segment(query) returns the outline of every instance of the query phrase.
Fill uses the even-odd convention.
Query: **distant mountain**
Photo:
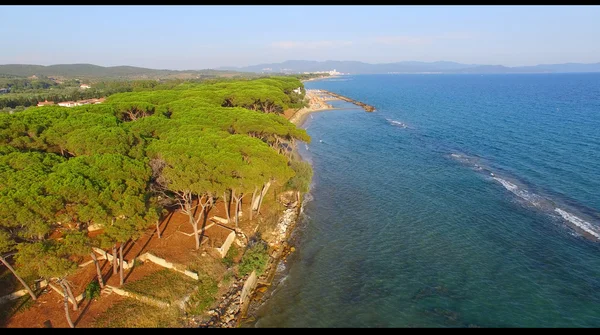
[[[575,63],[553,64],[547,64],[537,65],[536,67],[540,68],[547,69],[553,72],[600,72],[600,62],[598,63],[585,64],[581,63]]]
[[[0,75],[23,77],[35,76],[45,76],[68,77],[72,78],[76,77],[85,78],[125,78],[129,79],[138,78],[150,78],[154,79],[158,78],[181,77],[234,75],[237,72],[213,70],[186,70],[182,71],[172,70],[161,70],[129,66],[122,66],[106,67],[90,64],[63,64],[46,66],[38,65],[16,64],[9,64],[5,65],[0,65]]]
[[[532,66],[514,67],[509,67],[497,65],[465,64],[447,61],[427,62],[409,61],[390,63],[371,64],[357,61],[321,61],[289,60],[281,63],[276,63],[262,64],[244,67],[222,67],[217,69],[224,70],[246,72],[267,73],[276,72],[291,73],[325,71],[335,70],[342,73],[361,74],[404,73],[471,73],[475,74],[496,73],[551,73],[574,72],[600,72],[600,63],[586,64],[576,63],[554,64],[548,64]]]
[[[129,66],[122,66],[106,67],[90,64],[64,64],[45,66],[40,65],[14,64],[0,65],[0,76],[8,76],[27,77],[35,75],[39,76],[77,78],[106,79],[111,78],[134,79],[188,78],[211,77],[254,76],[250,73],[263,73],[272,74],[309,72],[337,70],[338,72],[354,74],[411,73],[471,73],[475,74],[494,73],[552,73],[575,72],[600,72],[600,63],[585,64],[579,63],[551,64],[543,64],[534,66],[512,67],[497,65],[465,64],[447,61],[427,62],[409,61],[390,63],[371,64],[357,61],[323,61],[289,60],[281,63],[262,64],[244,67],[223,67],[215,69],[195,70],[175,70],[153,69]]]
[[[433,63],[411,61],[409,62],[384,63],[380,64],[372,64],[356,61],[334,61],[330,60],[321,62],[316,61],[294,60],[289,60],[281,63],[262,64],[238,68],[234,67],[222,67],[216,69],[249,72],[310,72],[336,70],[343,73],[359,74],[376,73],[403,72],[432,72],[444,70],[454,70],[476,66],[477,65],[463,64],[452,62],[431,62]]]

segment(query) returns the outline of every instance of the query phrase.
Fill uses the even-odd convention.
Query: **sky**
[[[383,63],[406,61],[453,61],[461,63],[518,66],[574,62],[585,63],[600,63],[600,6],[296,6],[238,6],[39,6],[0,6],[0,30],[2,34],[2,48],[0,52],[0,64],[37,64],[41,65],[87,63],[105,66],[129,65],[159,69],[185,70],[215,68],[223,66],[244,66],[293,60],[341,60]]]

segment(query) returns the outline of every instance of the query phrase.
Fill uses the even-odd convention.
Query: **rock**
[[[203,257],[207,256],[207,253],[206,252],[202,252],[201,256]]]
[[[267,286],[263,286],[257,289],[257,291],[261,293],[267,292],[265,291],[269,288]]]
[[[296,248],[295,250],[295,247],[291,247],[290,250],[290,252],[295,252]]]

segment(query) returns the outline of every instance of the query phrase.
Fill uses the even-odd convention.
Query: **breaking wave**
[[[409,126],[404,123],[403,122],[391,119],[385,119],[392,125],[402,128],[409,128],[407,127]]]
[[[589,234],[593,236],[600,241],[600,228],[584,220],[573,214],[559,208],[555,208],[555,212],[559,214],[563,219],[569,222]]]
[[[593,237],[594,240],[600,240],[600,223],[593,223],[581,218],[584,215],[574,214],[559,207],[566,207],[558,204],[552,199],[532,192],[527,186],[523,185],[514,179],[503,176],[499,176],[498,172],[494,172],[485,164],[481,158],[457,153],[451,153],[449,157],[469,167],[502,185],[505,189],[515,195],[526,204],[555,217],[557,213],[567,226],[572,228],[576,231],[585,233],[586,237]]]

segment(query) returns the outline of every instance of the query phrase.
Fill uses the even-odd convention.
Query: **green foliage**
[[[57,155],[34,152],[28,152],[24,153],[16,151],[5,155],[0,155],[0,227],[11,232],[11,236],[27,239],[38,239],[48,233],[53,225],[57,220],[57,212],[63,206],[60,198],[48,192],[44,184],[54,168],[65,160]]]
[[[77,268],[77,263],[70,258],[70,251],[62,246],[60,241],[54,240],[47,240],[33,243],[21,243],[17,245],[18,252],[16,256],[17,265],[21,268],[24,274],[33,274],[47,279],[55,277],[62,278],[74,272]]]
[[[234,260],[239,254],[239,249],[233,244],[232,244],[229,249],[225,257],[221,260],[224,265],[228,267],[230,267],[234,264]]]
[[[173,328],[179,326],[178,319],[180,314],[176,306],[165,308],[158,307],[141,302],[132,298],[127,298],[116,303],[94,320],[93,326],[99,328]]]
[[[39,73],[39,80],[17,81],[7,77],[0,78],[22,93],[2,94],[0,99],[29,95],[15,102],[26,107],[45,95],[57,101],[102,92],[111,94],[104,103],[70,108],[57,106],[33,107],[18,113],[0,113],[0,250],[16,251],[19,271],[42,277],[64,277],[76,269],[77,255],[88,254],[92,245],[107,247],[133,239],[157,220],[161,212],[158,196],[179,200],[190,207],[200,198],[208,200],[229,192],[245,197],[268,182],[281,186],[287,183],[300,189],[308,182],[308,170],[290,160],[290,149],[296,141],[310,141],[308,134],[278,114],[297,103],[303,96],[303,86],[297,78],[284,76],[253,79],[167,80],[109,81],[94,81],[92,89],[78,90],[80,82],[64,80],[61,85]],[[77,231],[89,224],[100,224],[104,229],[100,235],[92,239]],[[261,258],[253,259],[251,251],[246,257],[246,268],[260,267]],[[59,230],[62,240],[47,240],[49,233]],[[234,256],[223,261],[232,266]]]
[[[94,280],[87,285],[85,291],[85,295],[86,299],[91,300],[92,300],[100,296],[101,290],[101,288],[97,280]]]
[[[208,309],[216,300],[215,296],[218,290],[217,281],[211,277],[201,273],[199,276],[198,286],[194,293],[192,294],[186,304],[186,312],[193,315],[200,315]]]
[[[261,241],[255,244],[251,247],[247,249],[242,258],[240,262],[238,271],[241,277],[251,273],[253,270],[256,271],[257,275],[261,275],[264,271],[266,267],[269,258],[267,245]]]
[[[139,280],[127,283],[123,287],[125,290],[145,296],[151,297],[168,303],[173,303],[188,293],[196,287],[196,281],[193,279],[184,275],[169,269],[163,269],[146,276]]]
[[[288,188],[304,193],[309,191],[310,184],[313,174],[312,168],[309,163],[304,161],[293,160],[289,162],[291,167],[294,170],[295,174],[292,178],[290,178],[286,185]]]
[[[16,243],[11,237],[9,233],[2,230],[0,230],[0,255],[4,254],[12,250],[13,250],[16,245]]]

